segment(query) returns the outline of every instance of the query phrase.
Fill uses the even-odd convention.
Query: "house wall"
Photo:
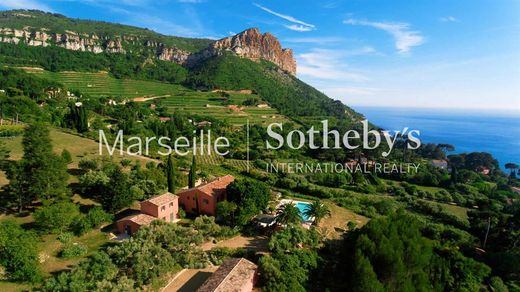
[[[178,206],[179,202],[177,197],[176,199],[160,206],[157,206],[147,201],[141,202],[141,212],[163,220],[167,222],[170,222],[178,218]],[[172,216],[173,213],[173,218]]]
[[[247,283],[244,284],[241,288],[241,292],[250,292],[252,291],[255,284],[256,284],[257,280],[258,277],[256,272],[252,274],[251,275],[249,279],[248,279]]]
[[[134,222],[130,220],[121,220],[116,222],[116,226],[119,233],[125,233],[125,226],[130,226],[130,228],[132,235],[136,233],[139,229],[141,226]]]
[[[217,200],[212,196],[206,194],[197,189],[193,189],[177,194],[179,197],[179,203],[184,209],[187,213],[198,214],[196,213],[204,214],[212,216],[216,216],[216,208]],[[198,204],[198,210],[197,207],[197,202]]]

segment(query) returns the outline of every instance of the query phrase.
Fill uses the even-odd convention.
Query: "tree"
[[[68,192],[67,185],[68,175],[66,165],[62,158],[54,154],[53,151],[48,129],[43,125],[39,124],[34,124],[25,128],[22,142],[24,154],[21,160],[8,169],[7,175],[10,180],[8,191],[15,201],[18,207],[19,212],[34,200],[37,199],[44,201],[59,198],[64,198]]]
[[[193,155],[192,164],[189,172],[188,179],[188,188],[194,188],[196,183],[196,173],[197,169],[195,155]]]
[[[36,224],[43,232],[58,233],[63,232],[67,230],[73,222],[76,217],[80,214],[79,210],[79,206],[71,202],[64,201],[60,201],[50,205],[46,205],[36,210],[33,215]]]
[[[248,224],[253,217],[266,209],[269,203],[270,195],[268,188],[262,183],[255,180],[247,179],[237,179],[227,187],[227,200],[234,203],[237,205],[237,209],[234,215],[235,223],[242,226]]]
[[[80,103],[71,103],[69,108],[70,110],[70,122],[71,126],[79,132],[82,133],[88,131],[88,114],[86,108]]]
[[[314,217],[314,221],[313,224],[317,226],[321,220],[322,219],[331,216],[331,212],[328,206],[322,203],[318,200],[316,200],[308,207],[307,207],[303,213],[307,218],[311,218]]]
[[[121,169],[117,166],[109,172],[109,182],[104,191],[101,195],[100,201],[104,209],[109,212],[114,213],[121,209],[129,206],[133,203],[134,199],[131,191],[130,193],[130,184],[129,179],[127,174],[123,173]]]
[[[506,163],[505,166],[506,169],[510,170],[510,177],[512,178],[516,178],[516,171],[519,167],[518,164],[514,163]]]
[[[41,276],[41,272],[39,267],[38,248],[38,238],[34,233],[23,230],[16,222],[9,220],[0,222],[0,265],[4,267],[6,276],[10,279],[16,281],[37,281]]]
[[[61,152],[61,157],[66,164],[68,164],[72,163],[72,158],[71,154],[67,149],[63,149],[62,154]]]
[[[167,182],[168,192],[173,193],[175,192],[175,167],[173,161],[173,160],[171,153],[168,157],[166,166],[167,178]]]
[[[452,184],[456,184],[458,181],[457,173],[458,169],[459,168],[463,167],[464,163],[464,157],[460,155],[449,155],[448,158],[451,169],[451,180]]]
[[[455,147],[453,145],[449,144],[438,144],[437,147],[439,148],[444,152],[442,153],[451,152],[455,150]]]
[[[287,203],[279,207],[276,214],[276,219],[277,223],[284,225],[295,224],[301,223],[302,219],[301,216],[300,211],[296,206],[291,203]]]
[[[234,215],[237,209],[237,206],[234,202],[230,202],[226,200],[225,200],[218,203],[217,204],[217,216],[225,223],[232,226],[235,224],[234,219]]]

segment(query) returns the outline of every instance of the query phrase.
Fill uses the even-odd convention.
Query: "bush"
[[[112,222],[113,218],[111,214],[106,213],[101,207],[96,206],[89,210],[89,212],[85,215],[81,214],[75,218],[71,228],[78,237],[93,229],[99,227],[103,224]]]
[[[59,257],[66,258],[72,258],[84,256],[87,252],[88,250],[86,246],[80,243],[72,243],[65,245],[65,246],[62,250],[59,255]]]
[[[76,217],[80,214],[78,205],[71,202],[64,201],[45,206],[44,206],[35,211],[33,215],[35,222],[39,229],[45,232],[53,233],[57,233],[62,232],[68,230],[71,225]]]
[[[65,163],[68,164],[72,163],[72,158],[71,154],[68,150],[64,149],[61,154],[61,156]]]

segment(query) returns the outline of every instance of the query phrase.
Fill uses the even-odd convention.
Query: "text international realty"
[[[272,173],[340,173],[344,172],[353,173],[357,172],[362,173],[383,173],[387,174],[398,173],[402,174],[411,173],[417,173],[421,163],[388,163],[390,162],[381,163],[377,162],[353,165],[349,164],[335,163],[313,163],[291,162],[285,163],[266,163],[266,171]]]

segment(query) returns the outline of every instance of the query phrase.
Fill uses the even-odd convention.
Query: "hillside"
[[[331,99],[319,91],[294,77],[297,68],[290,49],[284,49],[276,38],[268,33],[261,34],[257,29],[248,29],[234,36],[215,41],[165,36],[146,29],[97,21],[71,19],[65,16],[37,11],[13,10],[0,13],[0,62],[12,66],[24,66],[39,67],[54,72],[72,71],[81,72],[93,72],[108,71],[111,76],[122,80],[128,79],[154,80],[183,85],[196,90],[229,89],[248,89],[256,91],[260,97],[268,102],[281,113],[302,122],[315,120],[325,117],[345,125],[362,117],[340,102]],[[137,96],[141,93],[129,93],[124,90],[109,90],[103,91],[108,95],[118,95],[123,92],[127,98]],[[57,74],[52,79],[67,84],[65,75]],[[69,89],[91,90],[80,88],[72,84]],[[155,95],[163,93],[160,85]]]

